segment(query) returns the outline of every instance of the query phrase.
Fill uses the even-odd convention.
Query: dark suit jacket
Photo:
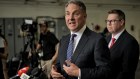
[[[72,58],[71,62],[77,65],[81,70],[81,79],[106,79],[108,76],[110,72],[110,67],[108,63],[110,62],[110,54],[107,44],[106,40],[101,35],[94,32],[90,30],[88,29],[90,28],[86,28],[86,29],[83,34],[80,40],[72,57]],[[67,50],[70,37],[70,33],[69,35],[62,37],[62,39],[60,41],[59,51],[58,58],[58,63],[56,64],[59,70],[59,72],[61,72],[66,78],[67,79],[78,79],[75,77],[71,77],[66,74],[62,67],[62,66],[65,62],[66,58]]]
[[[114,77],[111,79],[135,79],[135,72],[137,67],[139,56],[139,47],[138,43],[133,36],[132,36],[125,30],[120,36],[113,46],[114,47],[110,48],[112,64],[113,68],[112,66],[113,73],[112,77]],[[107,42],[109,43],[111,39],[111,35],[107,37]]]

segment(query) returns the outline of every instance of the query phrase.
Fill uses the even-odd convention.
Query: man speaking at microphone
[[[66,24],[69,30],[70,30],[70,34],[63,36],[59,43],[58,56],[56,65],[52,67],[51,71],[51,75],[53,79],[108,79],[111,70],[110,69],[110,64],[109,66],[110,58],[110,53],[108,48],[107,43],[104,37],[99,34],[96,33],[89,29],[86,24],[87,13],[86,12],[86,7],[84,3],[82,1],[78,0],[70,0],[65,6],[65,18]]]

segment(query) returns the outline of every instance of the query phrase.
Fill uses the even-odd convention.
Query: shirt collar
[[[125,29],[124,29],[121,31],[113,37],[112,35],[112,38],[115,38],[117,40],[122,33],[123,33]]]
[[[82,35],[86,28],[86,24],[78,31],[76,32],[72,32],[71,30],[71,34],[75,34],[79,36],[83,36]]]

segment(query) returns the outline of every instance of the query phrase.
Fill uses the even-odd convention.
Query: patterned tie
[[[111,48],[114,44],[116,39],[114,38],[110,39],[112,40],[110,47]]]
[[[71,57],[73,53],[74,45],[74,37],[78,36],[76,34],[72,34],[71,37],[71,39],[70,39],[67,51],[67,60],[71,60]]]

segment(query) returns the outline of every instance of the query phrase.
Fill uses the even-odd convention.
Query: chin
[[[77,29],[74,27],[70,27],[70,31],[71,30],[73,31]]]

